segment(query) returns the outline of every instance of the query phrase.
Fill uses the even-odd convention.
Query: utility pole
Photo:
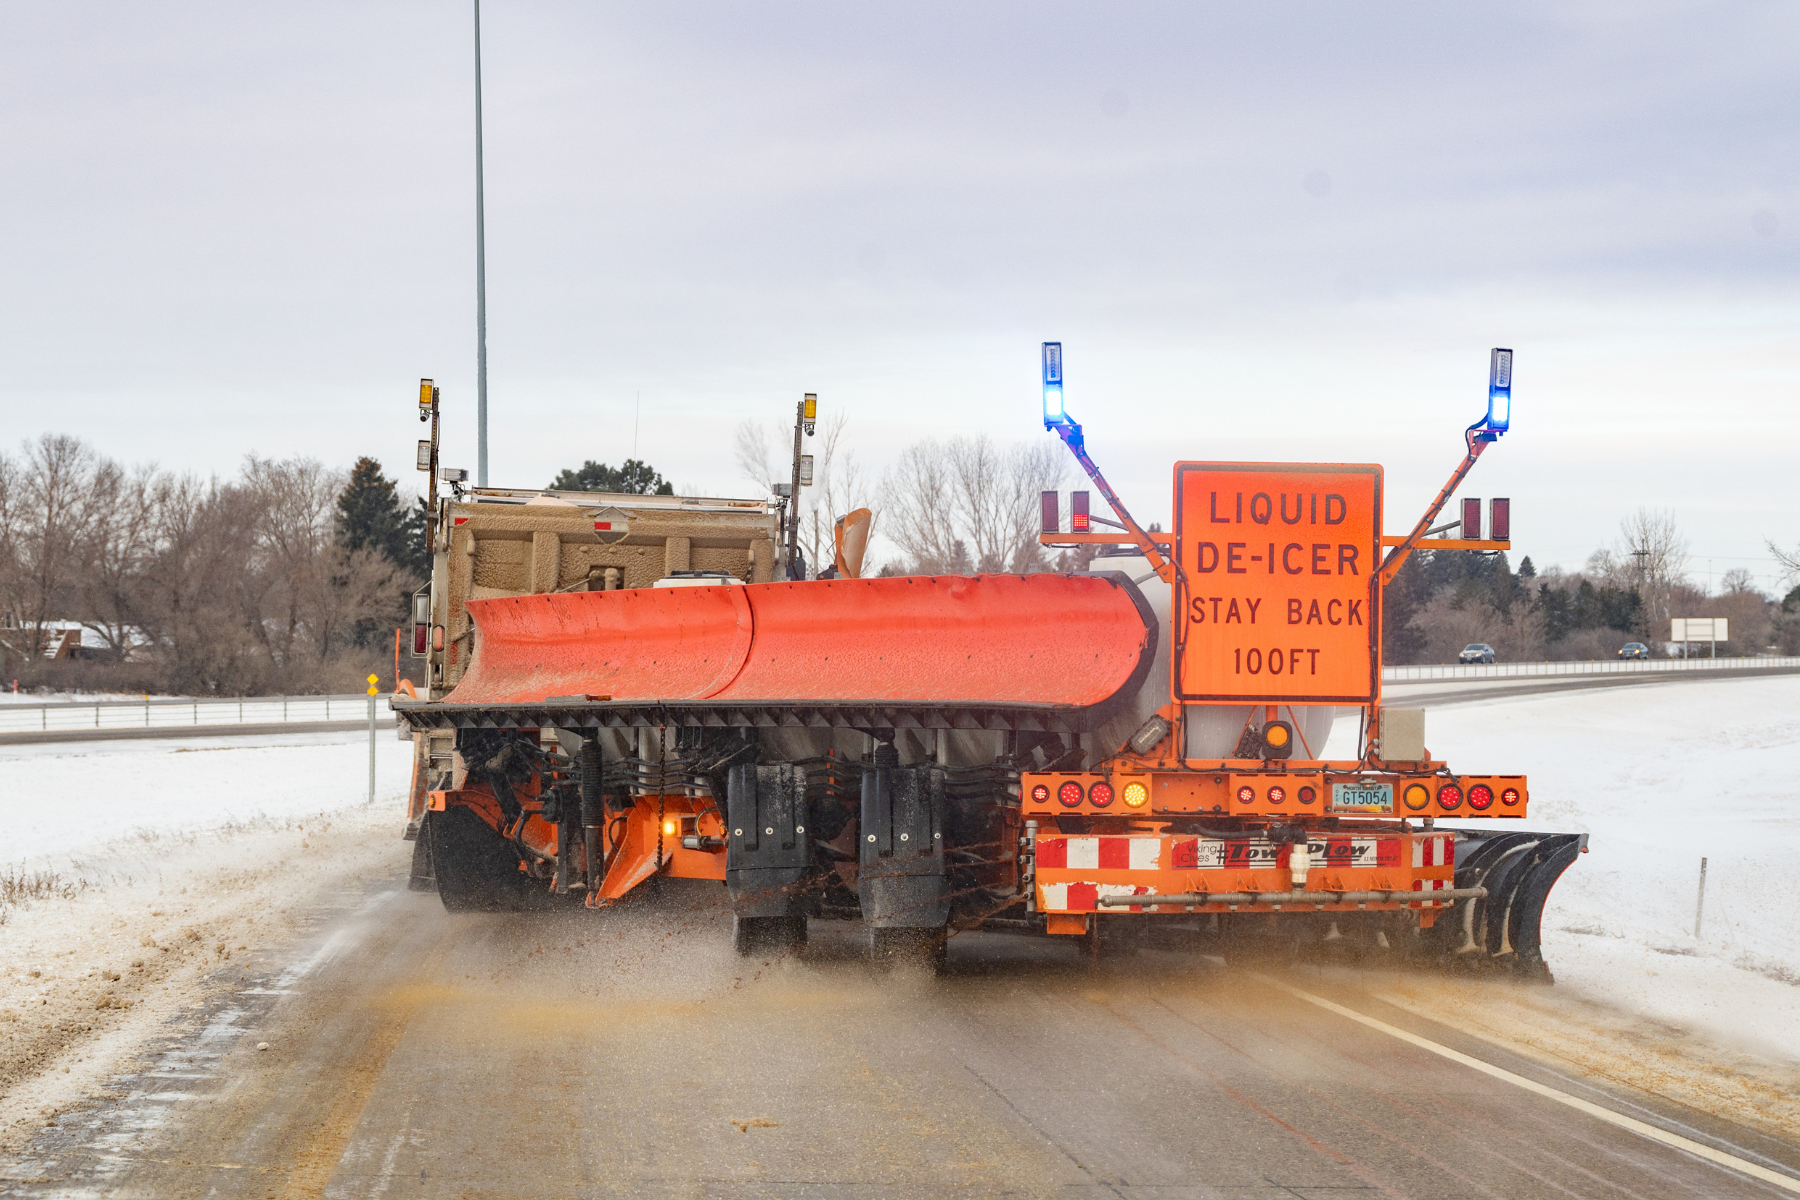
[[[803,485],[802,470],[803,466],[802,435],[812,436],[815,428],[817,401],[816,394],[806,393],[797,406],[796,424],[794,431],[792,473],[788,499],[789,507],[787,560],[788,570],[792,572],[797,553],[800,489]]]
[[[489,482],[486,325],[485,308],[485,239],[482,113],[479,0],[474,0],[475,68],[475,119],[477,294],[478,382],[478,486],[487,487]]]

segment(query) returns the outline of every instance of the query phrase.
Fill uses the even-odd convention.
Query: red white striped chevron
[[[1448,835],[1429,836],[1413,840],[1413,865],[1416,869],[1431,866],[1454,866],[1453,836]]]

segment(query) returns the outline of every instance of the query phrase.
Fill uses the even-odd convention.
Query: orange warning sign
[[[1374,577],[1379,564],[1383,470],[1376,464],[1189,463],[1175,465],[1175,554],[1180,567],[1173,610],[1175,698],[1188,701],[1368,703],[1375,698],[1379,625]]]

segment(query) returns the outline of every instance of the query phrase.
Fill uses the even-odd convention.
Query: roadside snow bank
[[[411,761],[406,745],[379,746],[377,803],[367,805],[367,742],[311,734],[309,744],[162,747],[144,742],[74,752],[67,747],[0,760],[0,809],[15,835],[7,852],[28,854],[29,871],[54,874],[60,886],[25,893],[0,910],[0,1148],[6,1147],[70,1106],[105,1095],[106,1082],[149,1045],[216,970],[236,956],[287,937],[325,889],[403,878],[413,847],[401,839],[404,790]],[[104,843],[95,830],[135,830],[131,837]]]

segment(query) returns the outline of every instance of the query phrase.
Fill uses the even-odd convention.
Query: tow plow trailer
[[[1172,533],[1141,530],[1087,454],[1080,426],[1049,404],[1051,348],[1046,346],[1046,425],[1061,436],[1116,515],[1116,534],[1091,529],[1084,492],[1069,499],[1076,529],[1060,528],[1061,497],[1045,494],[1043,543],[1100,546],[1088,571],[745,582],[750,574],[664,586],[464,598],[469,650],[453,689],[392,702],[418,744],[446,749],[419,755],[417,882],[454,910],[610,907],[661,877],[723,882],[742,953],[800,945],[811,917],[860,919],[875,953],[941,957],[946,937],[968,928],[1077,939],[1093,955],[1153,942],[1407,954],[1549,981],[1538,932],[1551,887],[1585,847],[1585,836],[1513,831],[1529,810],[1529,782],[1520,774],[1457,772],[1425,748],[1423,711],[1384,706],[1380,690],[1381,592],[1497,431],[1490,420],[1468,430],[1465,460],[1405,537],[1382,536],[1382,468],[1366,464],[1177,463]],[[1493,538],[1479,538],[1479,503],[1464,501],[1464,537],[1431,549],[1507,550],[1505,501],[1495,501]],[[1332,733],[1339,714],[1358,717],[1354,743]]]

